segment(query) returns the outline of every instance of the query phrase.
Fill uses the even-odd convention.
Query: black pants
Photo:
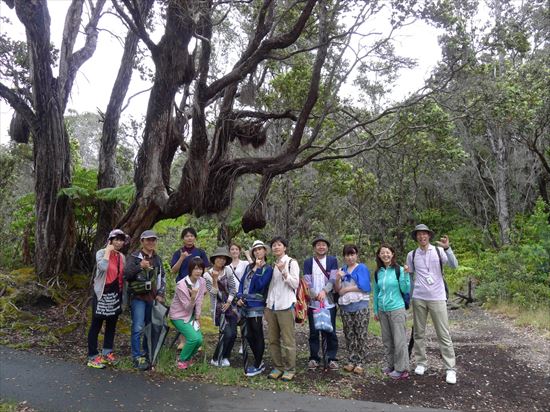
[[[309,338],[310,356],[310,360],[320,361],[319,353],[320,345],[320,334],[322,334],[327,343],[327,361],[337,360],[336,356],[338,349],[338,340],[336,332],[336,306],[329,309],[331,317],[331,323],[333,327],[333,332],[329,333],[322,331],[316,330],[314,326],[313,313],[313,309],[308,308]]]
[[[222,359],[230,359],[231,352],[233,348],[236,339],[237,331],[237,323],[236,319],[228,319],[224,330],[222,340],[223,338],[222,351]],[[219,346],[217,346],[212,359],[217,360],[219,357]]]
[[[255,317],[246,318],[247,326],[246,337],[255,359],[254,367],[259,368],[262,362],[265,349],[264,335],[263,328],[263,317],[259,316]]]
[[[104,339],[103,348],[104,349],[112,350],[114,345],[114,340],[118,315],[117,315],[104,318],[100,318],[92,316],[92,319],[88,335],[88,356],[91,357],[98,355],[98,335],[101,330],[104,319],[106,323]]]

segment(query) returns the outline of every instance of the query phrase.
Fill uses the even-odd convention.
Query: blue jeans
[[[135,359],[141,356],[146,356],[147,352],[147,344],[145,339],[143,339],[143,351],[141,351],[141,339],[143,331],[145,325],[151,323],[151,317],[153,302],[148,302],[137,299],[131,299],[131,315],[132,319],[131,338],[131,346],[132,358]]]

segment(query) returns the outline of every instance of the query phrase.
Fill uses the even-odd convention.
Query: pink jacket
[[[192,306],[189,288],[186,282],[187,277],[177,282],[175,295],[171,305],[169,315],[171,320],[182,320],[187,323],[190,321],[194,308],[195,314],[194,319],[200,319],[201,313],[203,299],[206,293],[206,283],[203,277],[199,278],[199,291],[196,297],[195,304]]]

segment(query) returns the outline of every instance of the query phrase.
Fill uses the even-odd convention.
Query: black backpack
[[[399,284],[400,274],[400,266],[398,265],[394,265],[393,267],[395,272],[398,284],[399,289],[405,305],[405,309],[408,310],[410,306],[410,293],[404,293],[402,292]],[[380,268],[375,271],[374,276],[374,278],[377,285],[378,282],[378,273],[380,269]]]
[[[443,279],[446,297],[446,300],[450,299],[449,298],[449,291],[447,283],[444,276],[444,267],[439,249],[437,246],[435,248],[439,259],[441,274]],[[417,248],[413,250],[412,259],[412,261],[413,267]],[[414,267],[413,268],[413,272],[415,271]]]

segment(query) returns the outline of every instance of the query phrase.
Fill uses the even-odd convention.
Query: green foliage
[[[539,199],[533,213],[529,216],[517,215],[511,235],[512,243],[498,251],[488,250],[480,253],[474,259],[471,252],[467,253],[465,259],[467,267],[475,268],[475,273],[479,283],[477,291],[478,298],[489,303],[508,302],[524,308],[535,309],[542,306],[550,308],[550,236],[549,213],[545,210],[547,206]],[[465,270],[465,275],[472,275],[474,271]]]

